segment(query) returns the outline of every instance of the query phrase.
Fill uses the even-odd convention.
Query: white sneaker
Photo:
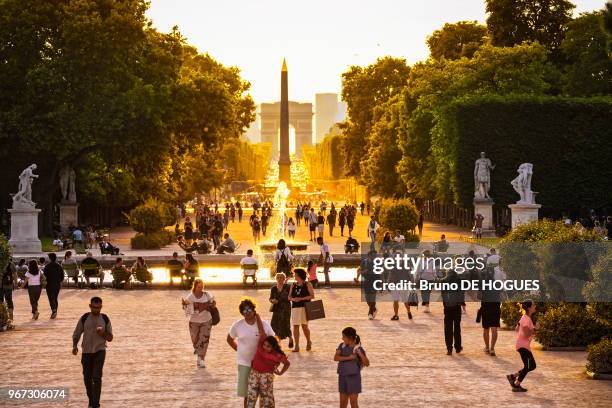
[[[369,320],[373,320],[374,319],[374,315],[370,313],[369,315],[368,313],[368,318]]]
[[[198,357],[197,366],[199,368],[206,368],[204,360],[200,359],[200,357]]]

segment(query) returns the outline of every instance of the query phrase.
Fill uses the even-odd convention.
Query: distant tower
[[[334,93],[321,93],[315,95],[315,109],[316,131],[316,143],[320,142],[325,136],[336,121],[336,117],[338,113],[338,95]]]
[[[285,181],[289,187],[290,183],[290,164],[291,166],[289,151],[289,111],[288,88],[288,72],[285,59],[284,58],[281,73],[281,90],[280,113],[280,139],[279,143],[280,147],[279,158],[279,181]]]

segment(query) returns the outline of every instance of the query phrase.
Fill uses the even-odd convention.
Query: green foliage
[[[558,49],[563,38],[566,25],[572,18],[572,11],[576,6],[567,0],[486,0],[486,10],[488,14],[487,25],[493,45],[498,46],[513,46],[528,41],[536,41],[554,51]]]
[[[406,199],[395,200],[387,199],[382,202],[377,217],[381,227],[388,231],[397,231],[406,236],[411,235],[418,222],[419,212],[414,204],[410,201]]]
[[[319,143],[313,146],[305,145],[302,147],[303,151],[304,162],[308,171],[311,180],[337,180],[342,178],[344,174],[342,170],[344,162],[344,158],[342,148],[342,136],[333,132],[328,135]]]
[[[172,232],[164,230],[146,234],[142,233],[137,234],[131,238],[131,249],[159,249],[172,243],[174,239],[174,235]]]
[[[532,319],[537,322],[539,316],[545,314],[549,307],[554,307],[558,306],[558,303],[545,302],[540,300],[532,295],[526,293],[518,296],[514,296],[511,300],[502,302],[501,307],[501,319],[507,328],[514,329],[518,323],[523,314],[520,305],[521,301],[529,299],[533,300],[536,304],[536,312],[532,315]]]
[[[603,28],[604,11],[598,11],[590,13],[584,13],[579,17],[568,23],[568,29],[560,48],[568,61],[564,68],[564,92],[573,96],[612,95],[612,60],[608,54],[607,46],[608,36]]]
[[[8,311],[7,307],[4,302],[0,302],[0,329],[7,325],[8,323],[9,318]]]
[[[611,327],[607,326],[600,321],[588,310],[578,304],[568,303],[559,306],[549,308],[544,315],[540,316],[535,337],[538,342],[547,347],[571,347],[586,346],[594,343],[600,340],[604,336],[612,334]]]
[[[171,206],[153,198],[151,198],[135,208],[131,211],[128,218],[132,227],[138,232],[148,234],[157,233],[167,226],[172,225],[175,220],[175,209]]]
[[[485,42],[487,33],[487,27],[475,21],[461,21],[456,23],[446,23],[443,28],[435,31],[427,38],[427,44],[429,48],[431,57],[435,59],[445,58],[448,59],[458,59],[464,57],[471,58],[478,49]]]
[[[611,135],[609,120],[612,115],[612,98],[573,99],[565,98],[520,96],[479,96],[455,101],[437,113],[437,123],[432,136],[432,150],[438,173],[436,179],[437,195],[451,197],[455,203],[465,208],[471,207],[473,196],[473,163],[483,149],[496,166],[490,195],[500,204],[516,203],[518,196],[508,181],[516,178],[516,170],[521,163],[528,162],[534,165],[533,189],[538,192],[537,201],[545,204],[544,211],[559,214],[568,208],[597,208],[609,201],[609,193],[612,189],[612,146],[609,142]]]
[[[600,374],[612,374],[612,338],[605,338],[600,341],[588,347],[587,363],[586,367],[588,371]]]
[[[11,249],[9,245],[8,241],[4,235],[0,234],[0,272],[3,272],[5,270],[6,266],[11,259],[12,253]]]
[[[612,249],[610,247],[606,253],[598,258],[597,262],[593,267],[591,271],[591,280],[587,283],[583,289],[583,293],[587,302],[597,302],[595,308],[602,317],[612,322],[612,308],[609,303],[603,302],[609,302],[612,295]]]
[[[236,68],[227,68],[188,45],[176,29],[167,34],[156,31],[145,14],[149,4],[143,0],[91,0],[44,2],[33,0],[7,0],[0,3],[0,92],[0,157],[3,163],[0,190],[14,192],[16,176],[26,163],[7,159],[20,156],[39,165],[40,175],[35,192],[35,200],[50,209],[58,190],[57,176],[61,165],[70,164],[78,170],[78,196],[82,204],[128,207],[150,196],[157,196],[169,202],[181,202],[189,188],[207,189],[216,182],[215,166],[220,146],[239,137],[254,117],[254,103],[246,93],[250,85],[241,78]],[[198,180],[186,176],[198,172]],[[42,212],[50,221],[50,211]]]
[[[396,167],[401,157],[401,151],[399,150],[397,138],[399,125],[399,110],[400,104],[396,96],[377,109],[375,122],[370,133],[367,153],[361,160],[361,173],[364,184],[370,187],[371,194],[387,197],[400,197],[405,195],[405,185],[397,178]]]
[[[519,280],[530,279],[538,279],[540,283],[540,291],[544,299],[555,300],[582,300],[581,287],[575,286],[591,280],[592,271],[590,265],[603,254],[605,246],[601,241],[601,237],[591,231],[579,231],[574,228],[565,226],[561,221],[540,220],[517,226],[502,240],[499,246],[499,250],[502,257],[501,264],[509,279]]]
[[[471,59],[464,58],[457,60],[432,60],[414,65],[411,70],[408,86],[402,96],[402,104],[400,108],[400,122],[398,138],[402,158],[397,168],[399,175],[411,194],[424,199],[436,198],[447,201],[453,200],[452,193],[448,188],[456,174],[452,164],[446,163],[444,159],[436,160],[436,150],[446,147],[445,135],[438,131],[440,146],[432,145],[433,127],[439,121],[445,106],[458,98],[468,95],[481,95],[494,94],[507,95],[517,93],[541,95],[549,91],[551,85],[548,81],[555,69],[547,61],[545,48],[538,44],[524,44],[513,47],[496,47],[486,44],[481,47]],[[473,161],[477,155],[468,159],[473,172]],[[478,154],[487,143],[479,145]]]
[[[360,177],[360,159],[367,152],[369,135],[372,127],[375,108],[399,94],[405,86],[410,70],[404,59],[385,57],[378,59],[375,63],[365,67],[351,66],[348,71],[342,74],[342,99],[347,103],[347,120],[341,126],[343,135],[342,144],[342,149],[344,153],[346,175]]]

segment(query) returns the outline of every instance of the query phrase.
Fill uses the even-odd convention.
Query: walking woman
[[[275,257],[276,271],[278,273],[283,273],[287,276],[291,276],[291,261],[293,260],[293,256],[290,249],[286,244],[285,239],[280,239],[277,244],[277,248],[274,257]]]
[[[287,230],[289,238],[295,238],[296,228],[297,228],[295,223],[292,217],[290,217],[287,224]],[[298,220],[300,219],[296,217],[297,221]]]
[[[276,273],[276,284],[271,289],[270,297],[272,316],[271,325],[278,338],[281,340],[289,338],[288,348],[293,348],[293,341],[290,322],[291,316],[291,303],[288,298],[290,291],[290,285],[286,283],[286,275],[283,273]]]
[[[292,303],[291,316],[291,320],[293,327],[295,347],[292,351],[295,352],[300,352],[299,342],[300,334],[299,330],[301,326],[307,341],[306,351],[311,351],[312,345],[305,308],[305,303],[310,301],[315,298],[313,286],[307,280],[307,274],[305,270],[301,268],[294,269],[295,281],[291,286],[289,299]]]
[[[189,329],[194,351],[197,356],[196,365],[197,368],[205,368],[205,358],[209,343],[212,326],[212,316],[210,312],[211,307],[214,307],[216,303],[213,296],[204,290],[204,283],[200,278],[196,278],[193,283],[192,290],[186,299],[182,299],[182,305],[185,312],[190,317],[189,324]]]
[[[39,316],[38,308],[38,304],[41,294],[42,287],[41,284],[41,275],[38,263],[36,260],[30,260],[28,264],[28,271],[25,275],[24,286],[27,285],[29,298],[32,310],[32,319],[37,320]]]
[[[521,318],[516,328],[517,332],[516,349],[520,355],[523,363],[523,368],[516,373],[507,375],[507,378],[512,388],[512,392],[525,392],[528,390],[522,387],[521,384],[528,372],[535,370],[536,366],[536,362],[530,349],[530,344],[535,333],[535,328],[532,317],[536,310],[536,304],[531,300],[526,300],[521,303],[521,307],[524,314]]]

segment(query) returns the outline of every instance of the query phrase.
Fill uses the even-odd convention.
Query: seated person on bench
[[[441,240],[436,242],[435,244],[435,248],[437,252],[447,252],[449,247],[449,243],[446,240],[445,234],[442,234],[441,236]]]
[[[179,277],[183,280],[183,263],[178,260],[178,252],[173,252],[172,259],[167,262],[167,268],[169,272],[170,278],[170,285],[173,285],[173,277]]]
[[[89,281],[90,277],[99,277],[100,281],[100,284],[102,284],[104,280],[104,273],[101,268],[101,266],[97,259],[93,257],[91,252],[87,252],[86,256],[81,262],[81,268],[85,279],[88,285],[90,283]]]
[[[257,283],[256,273],[258,269],[258,263],[257,259],[253,257],[253,250],[249,249],[246,256],[240,260],[240,264],[242,268],[243,272],[243,284],[246,285],[247,283],[247,278],[251,278],[254,287]]]
[[[353,237],[351,236],[350,235],[345,244],[345,253],[354,253],[358,251],[359,249],[359,244],[357,240]]]
[[[217,249],[217,253],[219,254],[230,253],[234,253],[236,248],[236,245],[234,241],[230,238],[228,233],[224,233],[224,240],[221,244]]]

